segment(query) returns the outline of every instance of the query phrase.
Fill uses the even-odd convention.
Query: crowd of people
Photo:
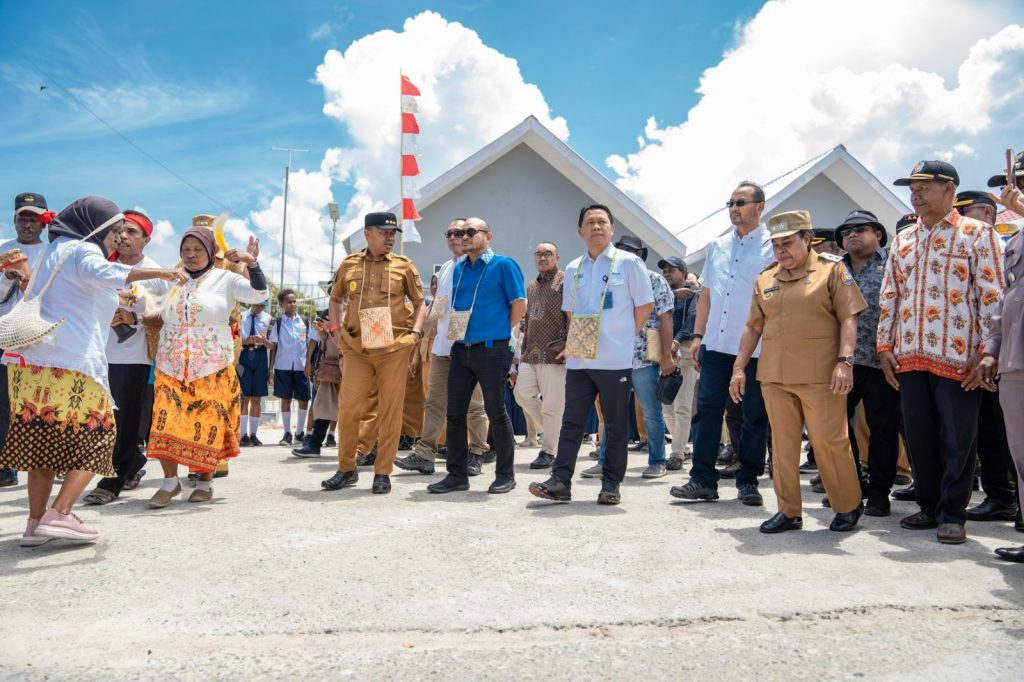
[[[1023,233],[1004,237],[994,227],[999,204],[1024,216],[1023,154],[987,183],[1002,192],[960,191],[958,170],[945,161],[922,161],[895,185],[908,186],[914,210],[894,227],[894,237],[870,210],[854,210],[837,226],[815,225],[809,211],[792,210],[765,217],[765,190],[754,181],[739,182],[726,203],[731,229],[708,245],[699,278],[677,254],[648,267],[648,250],[637,236],[619,233],[609,207],[589,204],[577,216],[583,253],[561,266],[560,244],[537,243],[529,281],[515,260],[497,252],[500,239],[482,218],[454,218],[443,234],[452,257],[431,276],[427,293],[414,263],[393,251],[401,225],[391,212],[364,216],[365,249],[347,256],[333,275],[328,306],[311,320],[301,314],[294,290],[277,291],[278,317],[267,314],[269,286],[259,265],[259,240],[230,251],[214,237],[213,216],[198,215],[181,240],[179,265],[163,269],[143,253],[155,227],[146,216],[97,197],[84,197],[55,215],[39,193],[15,198],[16,239],[0,245],[0,344],[3,348],[1,483],[16,486],[18,471],[28,472],[29,519],[21,543],[33,547],[57,538],[92,541],[98,536],[71,510],[96,474],[102,478],[82,501],[103,506],[138,485],[147,458],[159,459],[164,478],[148,506],[163,509],[183,492],[178,466],[187,466],[195,483],[189,503],[213,499],[212,481],[244,447],[258,447],[262,401],[271,392],[279,400],[283,439],[296,457],[320,457],[323,449],[337,447],[338,470],[320,484],[328,492],[358,486],[360,467],[373,467],[372,493],[388,494],[394,468],[432,476],[441,457],[447,472],[425,488],[438,496],[462,491],[493,461],[492,495],[516,489],[516,445],[541,448],[529,468],[551,473],[528,487],[532,496],[569,503],[579,455],[593,432],[595,462],[579,475],[601,480],[597,503],[619,505],[629,450],[647,452],[646,480],[691,467],[671,496],[689,502],[717,501],[721,478],[733,478],[741,505],[764,506],[759,486],[768,467],[778,511],[759,526],[768,535],[803,528],[801,473],[817,471],[810,485],[835,514],[829,529],[852,532],[866,516],[890,516],[892,498],[916,501],[919,510],[898,522],[906,530],[933,529],[940,543],[964,543],[966,521],[1009,521],[1023,533],[1024,405]],[[517,445],[509,405],[513,398],[525,418],[527,438]],[[1024,563],[1024,546],[997,549],[1002,559]],[[968,508],[978,479],[985,501]]]

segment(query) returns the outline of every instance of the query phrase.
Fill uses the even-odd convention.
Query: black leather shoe
[[[486,464],[495,462],[497,457],[496,452],[492,449],[491,449],[484,453],[480,456],[481,462]]]
[[[903,518],[899,523],[902,528],[910,530],[915,530],[932,529],[937,528],[938,524],[935,518],[920,510],[919,512]]]
[[[865,509],[863,503],[860,503],[856,509],[852,511],[844,513],[837,513],[830,525],[829,529],[833,531],[842,532],[846,532],[854,530],[859,520]]]
[[[262,446],[263,442],[258,439],[257,435],[253,434],[250,438],[250,445],[254,447]]]
[[[395,465],[404,470],[417,471],[423,474],[435,474],[435,467],[434,463],[423,458],[413,453],[403,458],[396,458]]]
[[[999,548],[995,549],[995,554],[1002,560],[1020,563],[1024,563],[1024,546],[1016,548]]]
[[[470,453],[468,457],[466,469],[469,476],[477,476],[481,474],[482,463],[481,462],[481,456]]]
[[[869,500],[864,510],[865,515],[876,517],[888,517],[891,513],[891,506],[887,498],[884,500]]]
[[[739,487],[737,497],[741,503],[747,506],[763,506],[763,496],[759,493],[757,485],[753,484],[748,484]]]
[[[822,481],[820,475],[814,475],[809,481],[813,493],[823,494],[825,493],[825,489]]]
[[[291,451],[294,456],[302,458],[319,457],[321,454],[320,448],[311,443],[307,443],[300,448],[296,448]]]
[[[438,446],[436,453],[436,458],[441,459],[446,459],[447,455],[447,446]]]
[[[428,492],[436,494],[443,494],[458,491],[464,491],[469,490],[469,485],[468,481],[462,481],[449,474],[442,480],[427,486]]]
[[[542,450],[535,459],[529,465],[530,469],[546,469],[551,467],[554,461],[554,456]]]
[[[986,497],[983,502],[972,508],[966,510],[967,520],[978,521],[1014,520],[1017,513],[1017,504],[1013,503],[1006,503]]]
[[[894,499],[900,501],[915,501],[915,485],[913,483],[905,488],[898,489],[892,492],[890,496]]]
[[[908,476],[902,475],[897,475],[894,480],[894,485],[905,486],[909,486],[912,482],[912,478]]]
[[[324,447],[334,448],[338,445],[334,435],[332,434],[328,434],[324,443]]]
[[[403,451],[411,450],[415,443],[415,439],[409,436],[401,435],[399,441],[398,450]]]
[[[363,467],[368,466],[372,466],[375,464],[376,454],[375,452],[371,452],[367,455],[357,452],[356,462],[357,466]]]
[[[571,491],[570,487],[558,479],[553,476],[546,481],[542,482],[534,482],[529,485],[529,492],[535,496],[544,499],[559,502],[567,502],[571,501]]]
[[[250,447],[251,443],[249,435],[246,434],[242,436],[239,443],[240,447]]]
[[[391,484],[389,476],[385,475],[375,475],[372,484],[372,494],[386,494],[391,492]]]
[[[760,532],[767,534],[779,533],[791,530],[798,530],[802,529],[802,517],[789,517],[779,511],[772,517],[760,525]]]
[[[799,466],[799,471],[802,473],[817,472],[818,468],[815,462],[810,460],[808,460]]]
[[[617,505],[621,502],[621,498],[619,490],[619,483],[603,482],[602,487],[597,499],[598,504],[609,505]]]
[[[516,487],[516,482],[514,478],[508,477],[503,477],[499,476],[495,480],[488,488],[488,492],[494,494],[499,494],[508,493]]]
[[[358,481],[358,471],[355,470],[347,472],[338,471],[329,479],[322,481],[321,485],[324,490],[338,490],[347,487],[353,487]]]
[[[1016,531],[1020,532],[1024,532],[1024,516],[1022,516],[1022,511],[1019,507],[1015,518],[1014,527]]]

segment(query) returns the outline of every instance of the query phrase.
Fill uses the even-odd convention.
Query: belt
[[[503,339],[497,339],[485,341],[470,342],[468,343],[461,341],[456,341],[455,345],[462,345],[466,347],[482,346],[490,348],[497,344],[503,344],[507,345],[510,340],[511,339],[507,337]]]
[[[265,348],[264,346],[256,344],[252,345],[249,345],[243,344],[242,348],[250,350],[256,350],[258,349]]]

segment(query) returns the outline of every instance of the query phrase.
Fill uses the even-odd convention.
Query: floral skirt
[[[30,365],[8,365],[8,389],[10,401],[10,425],[3,450],[0,454],[0,465],[20,470],[49,469],[60,475],[76,470],[88,471],[103,477],[116,476],[112,461],[116,436],[111,397],[102,386],[87,375],[71,370]]]
[[[154,388],[154,402],[151,432],[147,447],[148,458],[168,459],[201,472],[214,472],[220,462],[239,455],[240,389],[234,367],[229,365],[216,373],[191,382],[182,381],[156,370]]]

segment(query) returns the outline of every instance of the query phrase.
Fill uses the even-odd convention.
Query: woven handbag
[[[109,226],[105,224],[65,250],[56,263],[48,278],[38,293],[32,297],[38,279],[37,274],[49,249],[42,250],[33,267],[24,296],[9,312],[0,319],[0,348],[11,350],[23,348],[45,341],[51,341],[53,333],[64,323],[63,317],[55,322],[49,322],[42,317],[41,306],[41,299],[52,284],[58,272],[72,252],[89,238]]]

